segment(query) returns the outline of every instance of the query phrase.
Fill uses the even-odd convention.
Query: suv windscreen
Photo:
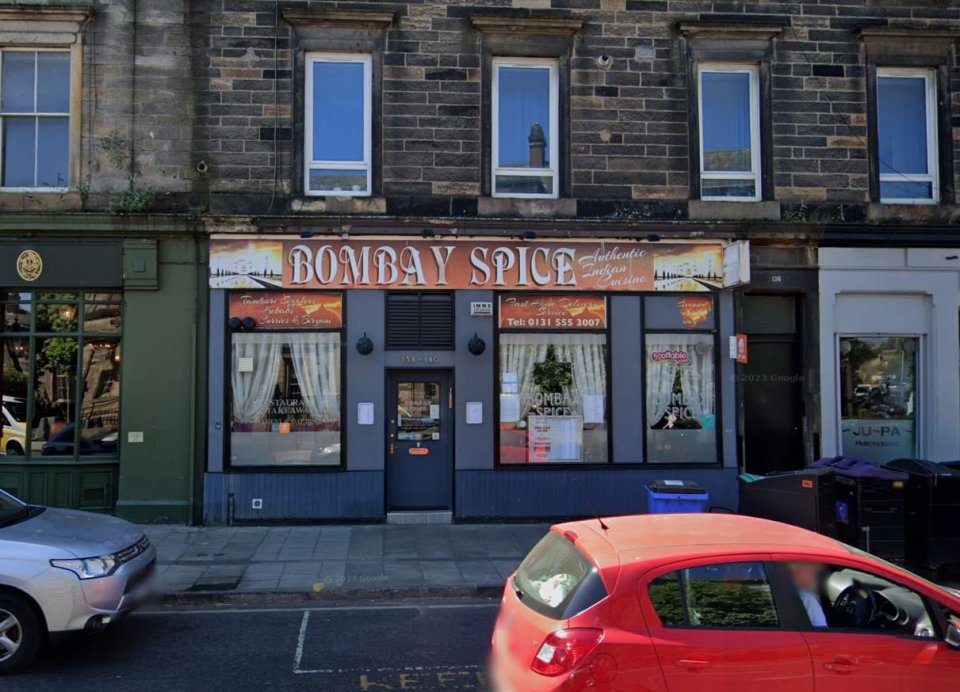
[[[1,527],[22,517],[28,512],[28,506],[22,503],[15,498],[1,491],[0,492],[0,527]]]
[[[514,585],[522,602],[533,610],[552,619],[566,619],[594,605],[607,596],[607,592],[597,569],[577,547],[564,537],[551,531],[534,547],[521,564],[514,579]]]

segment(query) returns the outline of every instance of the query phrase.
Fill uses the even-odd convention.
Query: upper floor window
[[[933,70],[899,69],[888,68],[877,70],[877,109],[878,157],[881,201],[887,203],[934,203],[939,199],[937,133],[936,79]]]
[[[63,50],[31,50],[0,49],[0,116],[2,163],[0,174],[0,188],[64,190],[69,184],[71,84],[71,53]]]
[[[700,139],[700,197],[705,200],[757,201],[761,198],[761,172],[759,78],[757,65],[708,64],[700,65],[698,73]]]
[[[310,195],[335,196],[370,196],[372,187],[371,175],[372,165],[371,87],[372,57],[364,54],[315,54],[306,55],[305,179],[305,194]]]
[[[558,60],[516,58],[512,59],[497,59],[493,60],[492,121],[492,164],[493,196],[557,198],[559,185],[558,151],[559,112],[558,101]]]

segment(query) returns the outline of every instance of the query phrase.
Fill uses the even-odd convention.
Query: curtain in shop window
[[[557,361],[572,363],[573,381],[571,385],[564,388],[564,393],[574,415],[583,415],[584,396],[604,396],[606,379],[605,367],[605,344],[597,342],[597,337],[593,335],[567,335],[562,341],[567,342],[556,345]]]
[[[304,404],[314,420],[327,422],[339,418],[339,334],[292,334],[287,336],[289,341],[294,369]]]
[[[672,402],[673,387],[678,370],[685,402],[694,417],[703,423],[704,416],[715,414],[715,395],[713,337],[698,334],[647,335],[646,349],[647,425],[652,426],[659,422]]]
[[[605,336],[593,334],[502,334],[501,338],[500,375],[502,381],[505,373],[516,373],[520,403],[520,418],[525,418],[536,403],[535,399],[538,388],[534,381],[534,366],[546,359],[548,346],[553,345],[556,361],[572,363],[572,384],[564,388],[564,394],[573,415],[583,415],[583,396],[605,396],[606,386]]]
[[[234,422],[253,423],[260,421],[268,409],[272,400],[280,368],[283,342],[286,335],[279,333],[252,333],[248,334],[234,334],[233,339],[231,376],[232,392],[233,416]],[[252,372],[247,366],[243,359],[249,359],[252,364]]]

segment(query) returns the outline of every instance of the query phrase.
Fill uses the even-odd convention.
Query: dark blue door
[[[452,452],[453,421],[451,380],[449,371],[395,371],[388,374],[387,461],[387,498],[388,510],[452,510],[453,461]]]

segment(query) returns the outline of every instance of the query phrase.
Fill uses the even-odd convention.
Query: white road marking
[[[481,665],[471,664],[467,665],[447,665],[425,666],[384,667],[370,668],[353,668],[319,669],[304,670],[300,669],[294,669],[294,674],[342,674],[361,673],[365,674],[376,673],[424,673],[450,671],[478,671],[482,669]]]
[[[302,669],[301,664],[303,657],[310,614],[314,611],[373,610],[396,610],[404,608],[445,609],[491,607],[498,604],[467,604],[460,606],[449,604],[431,604],[420,606],[401,606],[397,605],[384,607],[369,606],[347,607],[335,607],[303,609],[303,615],[300,625],[294,655],[292,673],[296,675],[322,674],[331,675],[348,674],[421,673],[451,671],[476,671],[482,668],[478,665],[450,665],[348,668],[326,668]],[[268,610],[259,612],[276,612]],[[224,611],[211,611],[217,613]]]
[[[299,631],[294,660],[293,671],[295,674],[300,672],[300,664],[302,659],[307,629],[309,620],[310,611],[308,610],[304,612]]]

